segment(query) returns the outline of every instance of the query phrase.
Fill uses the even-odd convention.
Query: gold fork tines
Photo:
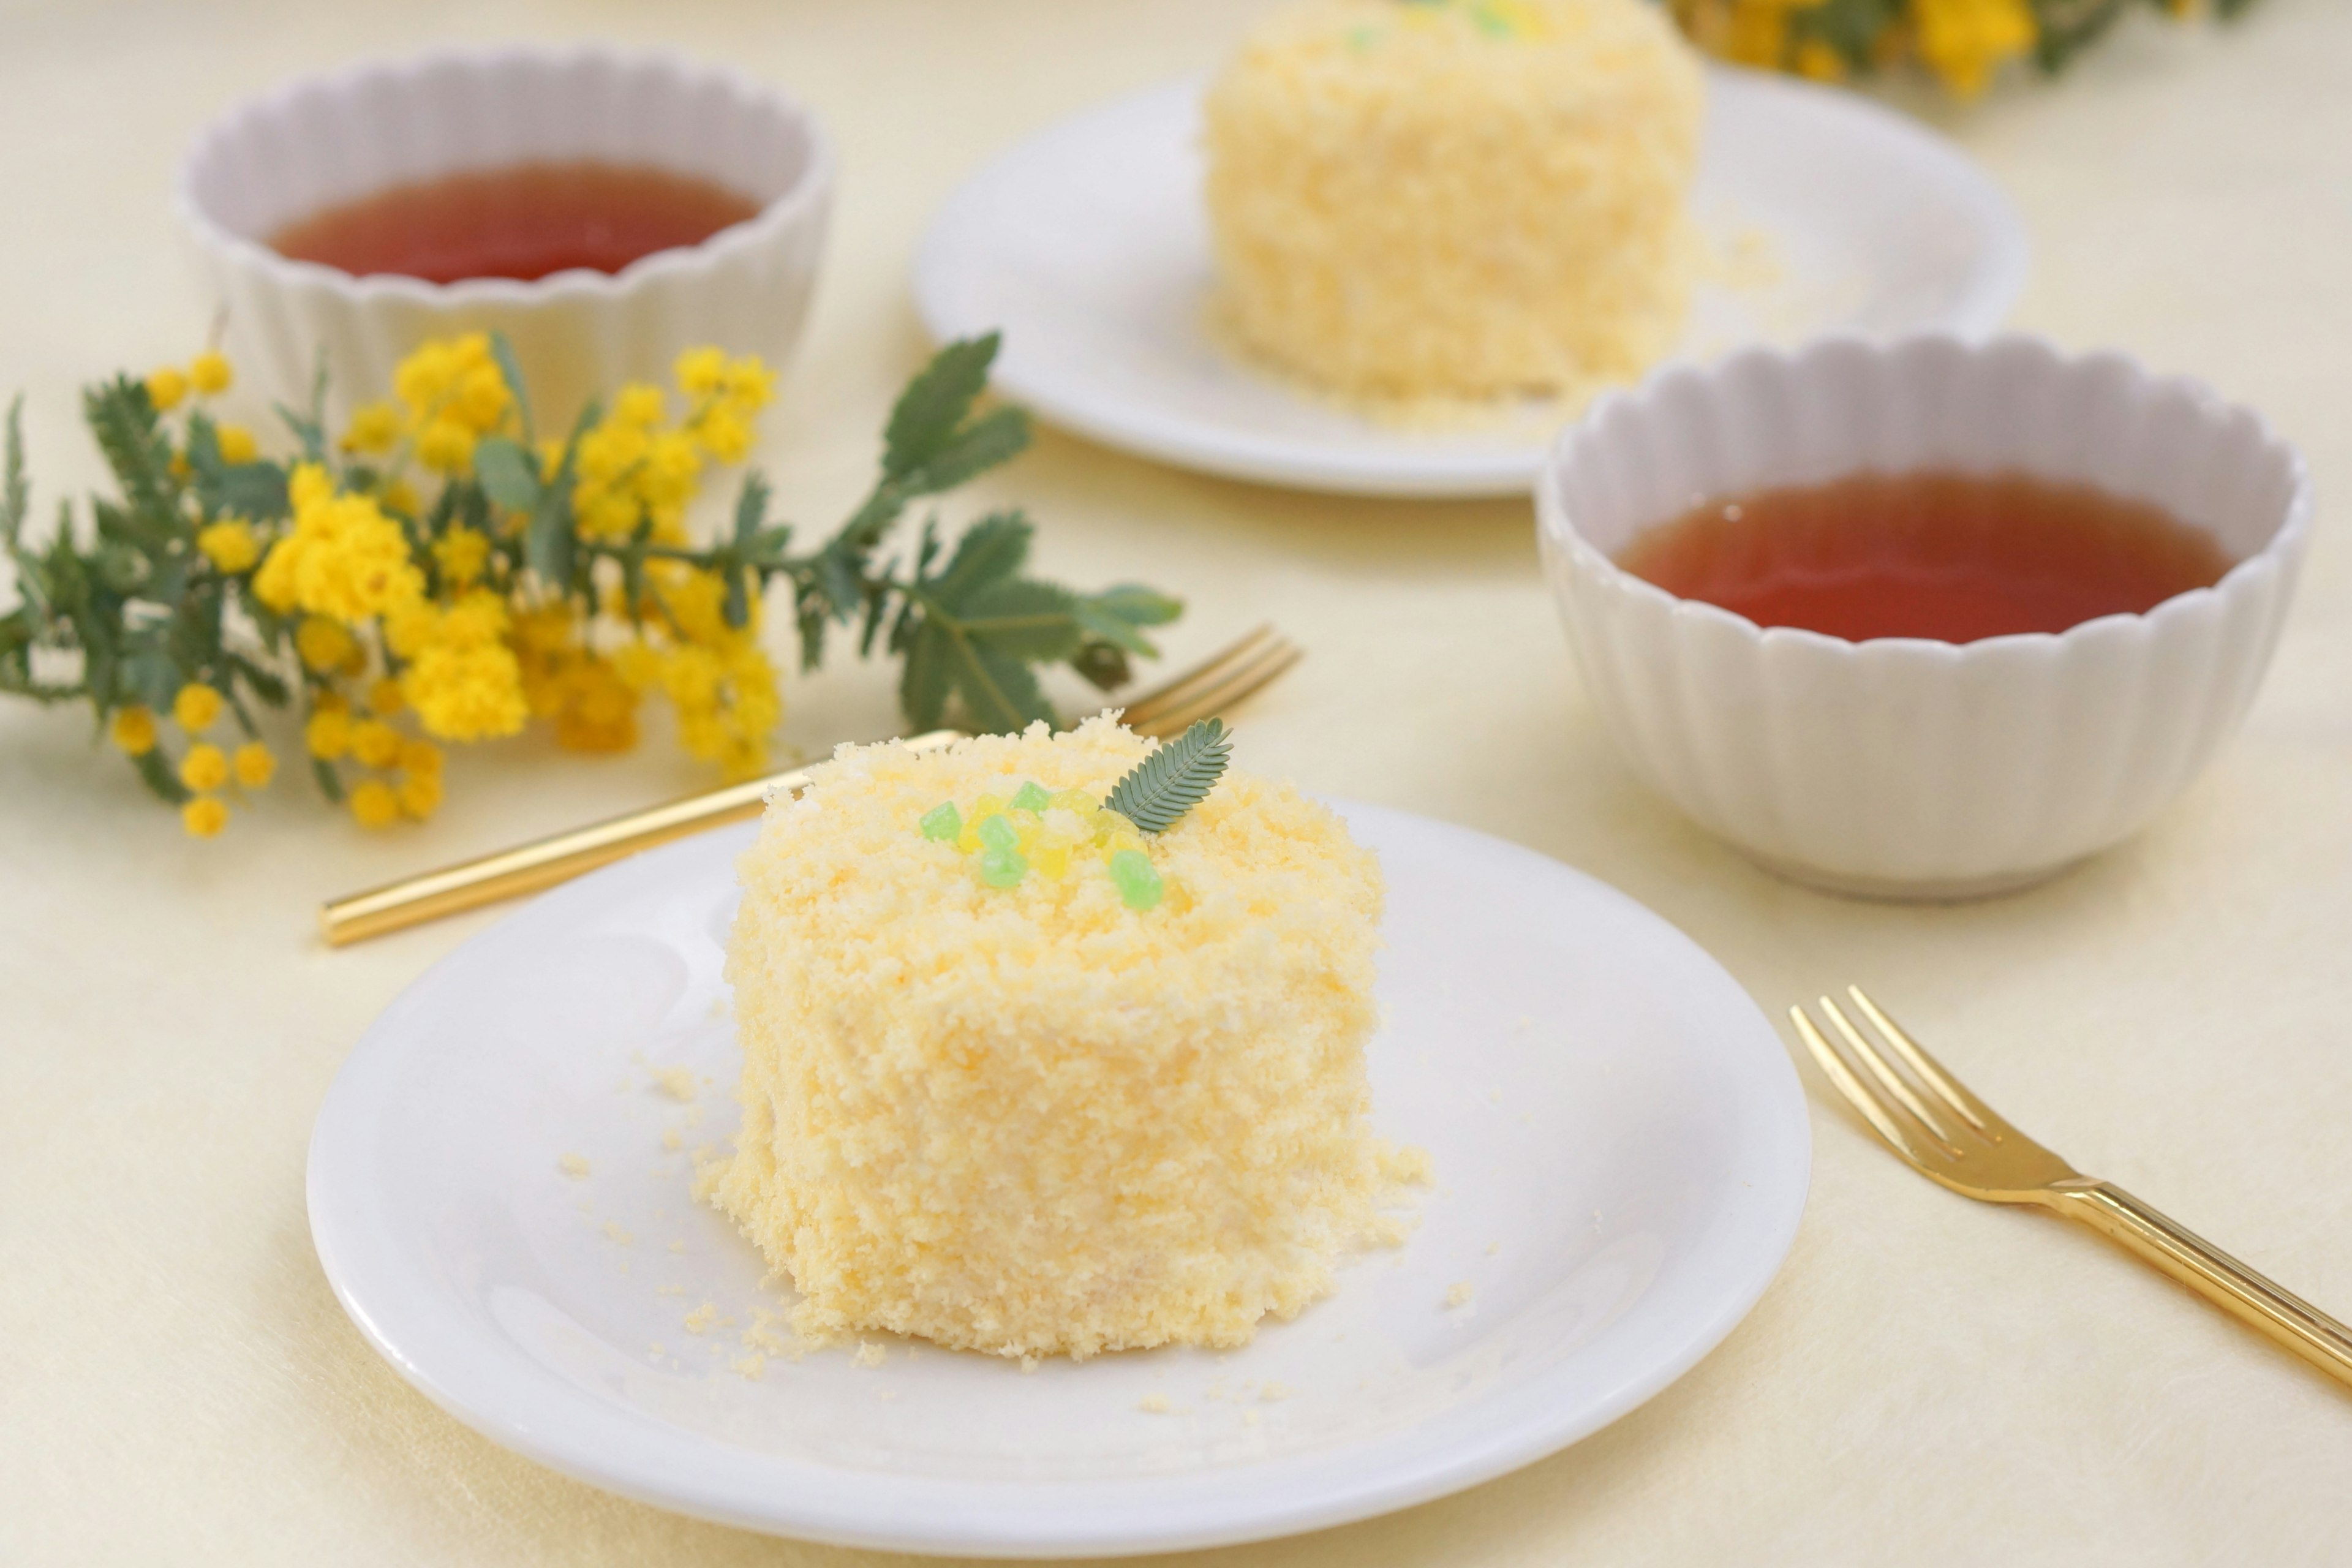
[[[1123,720],[1134,731],[1165,740],[1180,733],[1192,723],[1224,712],[1288,672],[1305,655],[1269,625],[1262,626],[1194,668],[1128,702]]]
[[[1820,997],[1820,1008],[1846,1048],[1843,1053],[1802,1006],[1790,1007],[1790,1023],[1826,1077],[1887,1146],[1925,1175],[1951,1189],[1984,1202],[2035,1205],[2089,1226],[2340,1380],[2352,1384],[2352,1331],[2113,1184],[2075,1172],[2064,1159],[2021,1133],[1972,1093],[1857,986],[1847,994],[1869,1029],[1861,1028],[1832,997]]]
[[[321,929],[328,944],[341,946],[550,887],[644,849],[719,826],[756,816],[775,794],[796,792],[809,782],[805,768],[702,793],[570,831],[327,903],[320,910]],[[1138,696],[1127,706],[1126,721],[1136,731],[1166,740],[1200,719],[1223,714],[1280,678],[1304,655],[1270,626],[1263,626],[1164,684]],[[941,729],[903,742],[911,751],[937,750],[962,738],[960,731]]]

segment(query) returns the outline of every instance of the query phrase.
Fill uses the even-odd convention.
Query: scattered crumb
[[[1502,1095],[1499,1089],[1490,1089],[1488,1097],[1490,1103],[1499,1106],[1503,1101]]]
[[[1211,1401],[1222,1401],[1226,1397],[1225,1387],[1221,1380],[1211,1384],[1205,1392],[1204,1397]]]
[[[852,1358],[855,1365],[863,1368],[877,1367],[885,1363],[887,1357],[887,1347],[881,1343],[873,1342],[860,1342]]]
[[[1427,1186],[1433,1183],[1433,1163],[1427,1150],[1415,1146],[1401,1146],[1383,1151],[1381,1162],[1381,1173],[1390,1181],[1397,1184]]]
[[[593,1201],[585,1196],[576,1202],[575,1208],[583,1215],[593,1214]]]
[[[652,1077],[662,1089],[675,1099],[682,1102],[690,1102],[695,1099],[698,1089],[694,1073],[683,1065],[652,1069]]]
[[[634,1236],[615,1220],[607,1219],[601,1228],[606,1238],[620,1246],[633,1245]]]
[[[1293,1392],[1288,1386],[1278,1382],[1270,1381],[1262,1385],[1257,1396],[1261,1402],[1275,1403],[1286,1399]]]
[[[696,1145],[690,1153],[690,1160],[698,1168],[715,1157],[717,1152],[714,1144],[706,1142]]]
[[[758,1381],[763,1373],[768,1358],[764,1353],[755,1352],[731,1363],[732,1371],[748,1381]]]
[[[661,1147],[666,1151],[674,1152],[679,1151],[683,1146],[683,1136],[678,1127],[672,1126],[665,1129],[660,1139]]]
[[[584,1156],[575,1152],[565,1152],[559,1158],[558,1166],[562,1174],[575,1180],[586,1179],[592,1173],[591,1162]]]
[[[649,1356],[657,1359],[667,1356],[667,1352],[664,1344],[659,1342],[653,1342],[649,1347]]]
[[[1492,1256],[1498,1254],[1502,1244],[1498,1239],[1488,1243],[1485,1249],[1486,1255]]]
[[[667,1245],[667,1251],[673,1254],[684,1254],[687,1250],[687,1245],[683,1239],[673,1239]]]
[[[1041,1363],[1041,1358],[1034,1354],[1022,1356],[1020,1363],[1020,1370],[1024,1374],[1035,1373]]]
[[[1597,1208],[1591,1211],[1591,1218],[1595,1230],[1598,1231],[1602,1228],[1602,1219],[1601,1212]]]
[[[682,1320],[682,1326],[689,1332],[698,1335],[703,1333],[719,1321],[719,1310],[714,1302],[706,1300],[703,1304],[691,1311]]]
[[[886,1388],[877,1391],[877,1396],[879,1401],[887,1402],[897,1399],[897,1391]]]
[[[1243,1424],[1246,1426],[1255,1426],[1260,1424],[1259,1413],[1255,1410],[1245,1410],[1242,1416]]]
[[[1154,1393],[1143,1398],[1137,1408],[1146,1413],[1159,1415],[1170,1414],[1171,1410],[1171,1401],[1165,1394]]]
[[[686,1292],[682,1284],[672,1283],[658,1286],[655,1293],[658,1296],[669,1297],[681,1296]]]
[[[1531,1016],[1523,1014],[1518,1016],[1514,1019],[1512,1027],[1521,1033],[1533,1028],[1534,1021]]]
[[[1447,1308],[1457,1308],[1469,1304],[1475,1294],[1471,1281],[1462,1280],[1452,1284],[1445,1293],[1444,1303]]]
[[[617,1272],[624,1275],[627,1275],[633,1272],[630,1263],[625,1258],[617,1262]]]
[[[740,1336],[742,1344],[772,1352],[782,1352],[787,1342],[776,1331],[775,1325],[780,1321],[778,1315],[762,1309],[754,1308],[751,1313],[752,1323]]]

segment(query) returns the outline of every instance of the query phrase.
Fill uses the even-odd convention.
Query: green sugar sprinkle
[[[1017,848],[1019,838],[1018,831],[1002,815],[992,815],[977,824],[976,836],[986,849],[1010,853]]]
[[[983,850],[978,859],[979,876],[983,883],[991,888],[1008,889],[1019,886],[1028,868],[1026,859],[1013,848],[1008,846],[1001,847],[992,847]],[[1002,818],[992,817],[980,830],[985,839],[989,824],[1001,823]]]
[[[1135,849],[1123,849],[1115,854],[1109,861],[1108,871],[1127,907],[1139,911],[1150,910],[1160,902],[1164,893],[1163,880],[1146,855]]]
[[[927,839],[941,842],[954,842],[961,833],[961,814],[951,801],[940,805],[924,816],[919,822],[920,831]]]
[[[1051,803],[1051,794],[1032,780],[1024,784],[1010,802],[1010,808],[1035,814],[1042,813]]]

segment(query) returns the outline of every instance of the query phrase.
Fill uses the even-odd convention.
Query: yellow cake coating
[[[1129,909],[1103,865],[1082,855],[1059,877],[1034,873],[1012,889],[985,886],[964,849],[927,837],[918,825],[941,803],[1012,796],[1024,782],[1102,797],[1152,746],[1105,716],[1067,733],[980,738],[921,756],[894,745],[841,748],[798,798],[775,801],[738,868],[743,893],[727,958],[744,1063],[738,1151],[705,1173],[704,1189],[803,1295],[792,1326],[816,1341],[860,1330],[887,1330],[1009,1356],[1245,1342],[1264,1316],[1288,1317],[1333,1287],[1332,1263],[1351,1246],[1400,1239],[1381,1202],[1426,1165],[1373,1138],[1362,1049],[1377,1021],[1371,988],[1381,885],[1376,863],[1328,809],[1237,768],[1146,850],[1165,886],[1156,908]]]
[[[1640,0],[1294,0],[1255,28],[1205,100],[1206,201],[1227,321],[1248,347],[1310,381],[1351,397],[1407,400],[1570,393],[1638,375],[1672,347],[1683,327],[1698,247],[1685,203],[1700,142],[1704,94],[1698,63],[1659,5]]]

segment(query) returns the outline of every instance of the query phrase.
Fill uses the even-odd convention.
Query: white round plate
[[[746,826],[647,853],[551,894],[461,947],[409,987],[362,1039],[325,1100],[310,1145],[309,1215],[323,1268],[358,1327],[412,1384],[480,1433],[562,1472],[649,1502],[740,1526],[847,1545],[963,1555],[1087,1555],[1213,1546],[1338,1524],[1439,1496],[1522,1466],[1600,1427],[1658,1392],[1726,1336],[1777,1272],[1798,1223],[1809,1177],[1809,1122],[1794,1070],[1767,1022],[1727,973],[1685,937],[1627,898],[1538,854],[1469,831],[1375,807],[1343,806],[1353,832],[1380,853],[1390,885],[1381,987],[1387,1022],[1369,1050],[1381,1131],[1430,1150],[1438,1177],[1409,1242],[1343,1267],[1337,1293],[1232,1353],[1173,1350],[1019,1365],[877,1335],[878,1367],[839,1347],[752,1364],[753,1310],[782,1310],[754,1249],[688,1194],[692,1147],[731,1136],[736,1066],[719,970]],[[683,1104],[654,1075],[681,1066],[696,1076]]]
[[[1236,359],[1208,328],[1213,268],[1200,193],[1199,81],[1188,79],[1061,121],[992,162],[953,195],[929,226],[916,264],[915,298],[929,331],[942,341],[1003,329],[997,385],[1054,422],[1104,443],[1184,467],[1276,484],[1354,493],[1425,496],[1518,495],[1529,490],[1551,434],[1538,421],[1489,429],[1403,430],[1315,400]],[[1885,335],[1933,328],[1982,334],[2000,323],[2023,284],[2028,253],[2021,223],[2000,189],[1955,146],[1904,117],[1848,92],[1738,69],[1709,68],[1707,128],[1693,201],[1703,226],[1726,246],[1759,255],[1775,279],[1702,287],[1679,355],[1702,358],[1759,341],[1790,342],[1831,330]]]

